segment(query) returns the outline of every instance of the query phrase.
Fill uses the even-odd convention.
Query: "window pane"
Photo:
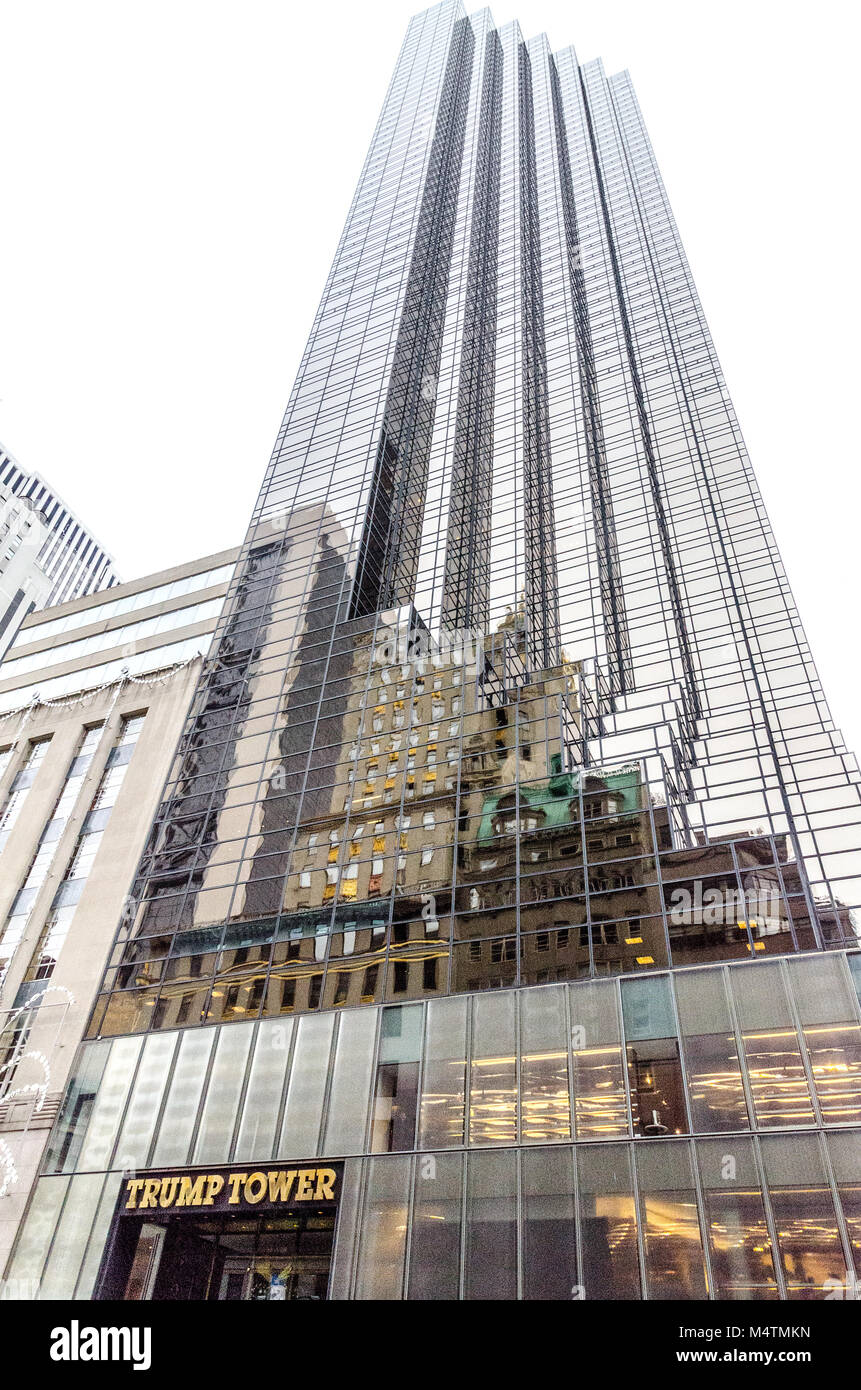
[[[626,1036],[628,1073],[634,1133],[642,1138],[687,1133],[688,1128],[677,1035],[668,976],[622,981],[622,1002]]]
[[[452,998],[429,1001],[427,1008],[427,1023],[423,1085],[419,1122],[419,1148],[426,1149],[454,1146],[463,1144],[465,1108],[467,998]]]
[[[336,1015],[332,1012],[316,1015],[311,1014],[300,1017],[288,1087],[287,1099],[277,1154],[279,1158],[309,1158],[317,1156],[332,1037]]]
[[[154,1167],[163,1167],[186,1162],[215,1034],[214,1027],[201,1030],[191,1030],[182,1036],[177,1060],[159,1130],[152,1161]]]
[[[810,1134],[788,1136],[769,1136],[762,1139],[762,1153],[775,1221],[788,1298],[798,1300],[823,1298],[825,1281],[831,1279],[844,1280],[846,1267],[830,1189],[826,1183],[824,1167],[817,1136]]]
[[[352,1010],[340,1016],[324,1143],[323,1154],[364,1152],[376,1026],[376,1010]]]
[[[517,1297],[517,1238],[516,1155],[513,1151],[470,1153],[468,1160],[467,1196],[467,1226],[464,1297],[470,1300],[511,1300]]]
[[[706,1212],[707,1230],[716,1297],[729,1300],[772,1299],[779,1297],[759,1178],[751,1138],[735,1138],[731,1140],[701,1140],[696,1147]]]
[[[574,1075],[576,1130],[578,1139],[606,1139],[629,1134],[628,1105],[625,1089],[616,985],[608,981],[571,985],[569,996]]]
[[[412,1230],[410,1251],[409,1298],[415,1300],[456,1300],[459,1295],[459,1284],[463,1154],[442,1153],[419,1156],[416,1166]]]
[[[412,1150],[415,1142],[419,1065],[422,1041],[421,1035],[423,1011],[419,1005],[384,1009],[381,1026],[380,1059],[376,1076],[372,1140],[372,1151],[377,1152]]]
[[[856,1276],[861,1276],[861,1130],[828,1134],[827,1140],[831,1161],[847,1227]]]
[[[72,1299],[105,1178],[100,1172],[73,1177],[48,1261],[43,1274],[39,1292],[40,1300],[65,1300]]]
[[[262,1160],[271,1158],[274,1147],[279,1107],[286,1076],[293,1022],[291,1018],[281,1020],[267,1020],[260,1022],[234,1157],[237,1162],[253,1158]]]
[[[567,1027],[564,987],[547,987],[541,989],[521,991],[521,1130],[523,1143],[544,1143],[571,1138],[570,1094],[569,1087]]]
[[[363,1212],[355,1295],[356,1300],[396,1300],[402,1298],[409,1190],[410,1159],[405,1156],[370,1159]]]
[[[107,1041],[88,1044],[84,1048],[79,1067],[68,1086],[56,1130],[45,1158],[45,1171],[73,1171],[77,1164],[77,1159],[90,1118],[103,1073],[110,1055],[111,1043]]]
[[[87,1300],[91,1299],[115,1210],[122,1174],[117,1172],[107,1175],[99,1202],[97,1213],[94,1220],[74,1295],[77,1300]]]
[[[773,963],[732,968],[729,973],[740,1024],[757,1125],[762,1128],[778,1126],[813,1124],[814,1115],[796,1031],[793,1024],[780,963]]]
[[[678,973],[675,978],[676,992],[687,1070],[693,1132],[732,1131],[749,1127],[738,1052],[721,970],[702,970]]]
[[[145,1040],[141,1061],[118,1142],[114,1166],[130,1172],[146,1167],[150,1147],[167,1078],[179,1035],[175,1033],[152,1034]]]
[[[25,1220],[21,1228],[14,1256],[9,1268],[8,1278],[4,1282],[4,1296],[13,1300],[32,1301],[38,1296],[38,1288],[47,1252],[54,1234],[57,1219],[70,1179],[66,1177],[48,1177],[39,1180]]]
[[[523,1246],[523,1298],[530,1300],[569,1300],[574,1296],[577,1283],[573,1152],[566,1148],[526,1150],[522,1156]]]
[[[141,1045],[140,1037],[117,1039],[111,1046],[111,1053],[103,1075],[77,1165],[79,1170],[104,1170],[108,1168],[113,1148]]]
[[[658,1143],[639,1146],[636,1151],[637,1174],[643,1215],[647,1297],[653,1300],[682,1299],[705,1299],[708,1294],[689,1144]]]
[[[515,1042],[515,996],[513,992],[501,992],[473,997],[473,1028],[470,1088],[469,1143],[475,1145],[517,1143],[517,1096]]]
[[[253,1024],[236,1025],[220,1030],[214,1061],[201,1114],[201,1122],[194,1148],[193,1163],[198,1164],[226,1163],[230,1156],[230,1149],[253,1031]]]
[[[577,1154],[583,1269],[581,1279],[586,1299],[615,1300],[637,1300],[641,1298],[636,1215],[629,1148],[627,1144],[579,1146]]]
[[[861,1026],[858,1022],[856,1002],[847,982],[840,957],[824,955],[791,962],[790,976],[824,1123],[832,1125],[861,1122]]]

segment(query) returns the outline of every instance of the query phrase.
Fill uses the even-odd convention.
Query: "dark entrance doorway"
[[[128,1300],[265,1301],[324,1300],[327,1295],[336,1213],[324,1209],[251,1217],[242,1214],[169,1217],[123,1222],[126,1263],[131,1256],[125,1287],[120,1296]]]
[[[123,1178],[95,1297],[99,1300],[165,1301],[303,1301],[327,1299],[343,1165],[311,1163],[261,1169],[225,1168],[214,1170],[155,1170]]]

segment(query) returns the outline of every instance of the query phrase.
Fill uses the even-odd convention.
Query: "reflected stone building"
[[[816,1298],[861,1265],[861,1027],[857,917],[861,864],[859,774],[827,711],[629,80],[546,44],[446,0],[411,22],[180,744],[7,1276],[76,1298],[607,1299]]]

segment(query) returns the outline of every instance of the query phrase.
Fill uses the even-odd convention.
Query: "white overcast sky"
[[[0,0],[0,439],[24,467],[42,471],[113,554],[124,579],[237,543],[242,537],[409,16],[423,6],[410,0],[134,0]],[[859,306],[858,0],[583,0],[508,0],[492,9],[498,24],[517,16],[526,36],[545,30],[555,48],[574,42],[581,62],[602,55],[608,70],[630,69],[833,714],[851,746],[861,752],[858,637],[848,619],[858,601],[859,509]]]

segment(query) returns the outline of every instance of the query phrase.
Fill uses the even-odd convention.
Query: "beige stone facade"
[[[45,611],[32,618],[14,647],[14,657],[44,653],[44,661],[18,674],[0,680],[9,705],[19,693],[21,706],[0,716],[0,1192],[0,1266],[8,1254],[90,1011],[116,928],[127,906],[131,884],[207,650],[237,552],[230,550]],[[38,690],[60,674],[73,689],[55,700],[39,700]],[[127,672],[104,684],[97,680],[99,667],[121,660]],[[52,659],[59,644],[81,641],[82,654],[58,663]],[[130,621],[160,630],[132,645],[127,640]],[[187,649],[182,661],[171,660],[180,641]],[[138,655],[131,673],[130,650]]]

